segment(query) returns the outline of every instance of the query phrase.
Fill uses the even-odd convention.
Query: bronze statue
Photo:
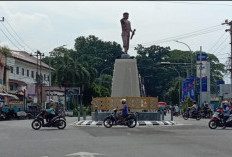
[[[129,15],[130,14],[126,12],[124,13],[123,14],[123,18],[119,21],[121,22],[122,32],[121,37],[122,35],[123,45],[124,51],[127,55],[127,52],[129,48],[130,32],[133,32],[132,33],[131,40],[135,32],[135,29],[132,31],[131,26],[131,24],[129,20],[128,21]]]

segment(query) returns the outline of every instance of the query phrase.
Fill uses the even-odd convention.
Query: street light
[[[189,45],[183,42],[181,42],[177,40],[174,41],[180,43],[181,43],[187,46],[191,54],[191,76],[192,74],[192,56],[193,54],[191,49]]]

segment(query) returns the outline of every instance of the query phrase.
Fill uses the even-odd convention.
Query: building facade
[[[43,86],[49,86],[51,82],[50,75],[51,71],[55,70],[54,69],[49,67],[50,66],[46,64],[41,61],[40,60],[24,51],[11,51],[12,56],[11,57],[7,57],[7,65],[9,68],[9,72],[8,70],[9,75],[8,80],[9,84],[8,93],[15,94],[23,95],[27,96],[27,92],[29,85],[35,85],[34,91],[34,95],[30,95],[35,98],[36,102],[35,103],[42,99],[41,88]]]

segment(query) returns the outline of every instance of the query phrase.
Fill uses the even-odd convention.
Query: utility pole
[[[231,54],[229,58],[230,58],[230,67],[226,70],[229,70],[231,75],[230,79],[231,79],[230,95],[231,99],[232,98],[232,94],[231,96],[232,90],[232,21],[228,22],[228,20],[225,20],[224,24],[223,22],[222,25],[226,25],[225,24],[229,26],[230,26],[230,28],[225,30],[227,33],[229,31],[230,32],[231,42],[230,41],[231,49]]]
[[[200,96],[199,103],[199,107],[201,107],[202,99],[202,48],[200,45]]]

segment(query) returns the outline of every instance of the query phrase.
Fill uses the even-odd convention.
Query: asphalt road
[[[66,130],[61,130],[49,128],[43,128],[40,130],[36,131],[31,128],[31,120],[0,121],[0,157],[63,157],[67,156],[80,157],[78,156],[89,157],[94,156],[99,157],[103,156],[110,157],[212,157],[216,156],[227,157],[231,157],[232,135],[232,129],[228,128],[225,130],[220,129],[212,130],[209,129],[207,124],[209,120],[204,119],[199,121],[192,119],[186,121],[181,118],[173,118],[180,125],[172,126],[137,127],[136,128],[130,129],[126,127],[115,127],[108,129],[101,127],[89,127],[83,126],[79,127],[67,126]],[[68,118],[68,123],[70,123],[77,120],[77,118]]]

